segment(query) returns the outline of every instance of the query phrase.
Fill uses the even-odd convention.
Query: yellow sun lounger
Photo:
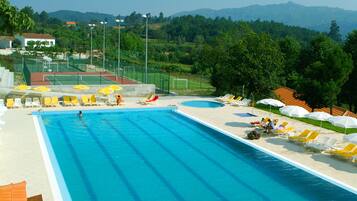
[[[344,147],[345,148],[339,149],[335,149],[328,152],[329,153],[333,155],[341,155],[345,153],[348,153],[354,150],[357,146],[357,145],[353,144],[349,144]]]
[[[357,156],[357,146],[354,146],[356,147],[351,150],[351,151],[343,153],[337,154],[337,155],[342,157],[346,159],[351,159],[355,156]]]
[[[316,140],[319,135],[320,134],[316,131],[312,131],[314,132],[310,133],[307,137],[299,138],[295,141],[301,143],[306,143],[311,141]]]
[[[282,135],[287,134],[294,131],[296,129],[293,127],[289,127],[287,128],[274,130],[275,135],[276,134],[278,134]]]
[[[97,100],[95,95],[93,95],[89,98],[91,99],[89,100],[91,105],[97,105]]]
[[[73,105],[71,101],[71,98],[68,96],[64,96],[63,98],[63,102],[64,106],[72,106]]]
[[[6,107],[9,108],[13,108],[14,106],[14,99],[10,98],[8,99],[7,99],[6,103]]]
[[[59,100],[57,96],[53,96],[51,99],[51,104],[53,107],[57,107],[59,104]]]
[[[283,122],[283,123],[278,126],[280,127],[286,127],[288,124],[288,122]]]
[[[305,130],[299,134],[295,136],[289,136],[288,139],[290,141],[294,141],[300,138],[303,138],[308,136],[311,132],[311,131],[307,129]]]
[[[73,96],[70,98],[71,100],[72,105],[79,105],[79,102],[77,97],[75,96]]]
[[[242,97],[241,96],[237,96],[235,99],[233,96],[233,99],[230,99],[226,101],[228,103],[237,102],[242,100]]]
[[[89,99],[88,96],[84,95],[82,96],[81,97],[82,105],[86,106],[90,106],[91,104]]]
[[[50,97],[46,97],[45,96],[44,101],[43,103],[45,107],[51,107],[52,106],[52,102]]]

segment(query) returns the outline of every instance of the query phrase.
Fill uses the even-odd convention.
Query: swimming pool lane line
[[[144,162],[152,171],[161,181],[163,183],[164,183],[169,190],[176,198],[178,200],[184,201],[185,200],[175,189],[166,178],[163,177],[160,173],[139,150],[125,137],[126,136],[114,126],[106,119],[103,119],[103,123],[104,121],[120,138],[126,142],[126,144],[130,146],[131,148]]]
[[[114,159],[110,155],[110,154],[105,147],[100,141],[96,135],[88,126],[84,126],[89,134],[93,139],[97,145],[103,153],[108,160],[110,164],[116,173],[122,180],[125,184],[129,192],[133,198],[133,199],[138,201],[142,200],[138,194],[135,190],[135,188],[130,184],[129,180],[125,175],[118,165],[116,163]],[[85,123],[84,123],[85,125],[87,124]]]
[[[230,199],[225,198],[221,193],[217,191],[206,181],[189,166],[186,164],[179,158],[164,146],[158,141],[154,138],[144,129],[143,129],[137,124],[133,121],[129,119],[127,119],[129,122],[135,126],[140,130],[141,130],[144,135],[148,137],[156,144],[166,152],[174,159],[179,163],[189,172],[204,185],[208,189],[214,194],[216,195],[216,197],[222,200],[228,201]]]
[[[60,131],[63,135],[68,148],[70,149],[70,152],[78,169],[81,176],[82,180],[85,185],[87,191],[92,200],[97,201],[98,199],[94,192],[93,188],[91,184],[88,179],[88,177],[83,166],[82,165],[79,159],[79,157],[74,148],[74,147],[70,141],[70,140],[67,133],[63,127],[61,123],[62,122],[57,121],[57,125],[58,125]]]
[[[230,171],[212,158],[186,140],[181,137],[168,128],[163,125],[157,121],[149,117],[148,118],[149,120],[158,125],[161,129],[165,130],[172,135],[185,144],[189,147],[214,165],[220,169],[235,180],[235,181],[243,186],[247,189],[260,196],[262,200],[270,200],[268,197],[263,194],[258,191],[260,190],[255,189],[237,177],[234,173]]]

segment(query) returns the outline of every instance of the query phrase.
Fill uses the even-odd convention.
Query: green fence
[[[188,73],[170,72],[161,69],[157,66],[150,64],[147,70],[142,64],[124,61],[121,64],[119,69],[117,61],[108,61],[107,59],[103,66],[103,61],[99,58],[93,58],[92,62],[88,59],[77,59],[71,58],[64,60],[54,60],[50,62],[47,62],[40,58],[25,57],[20,59],[17,63],[18,68],[22,70],[26,83],[29,84],[48,83],[52,85],[88,84],[97,85],[118,83],[121,84],[130,84],[141,83],[154,84],[160,93],[169,93],[174,92],[183,95],[198,94],[202,94],[202,95],[211,93],[214,89],[210,84],[208,79],[201,75],[193,75]],[[105,73],[105,75],[94,75],[97,73]],[[36,76],[30,76],[36,72]],[[112,77],[109,80],[107,74]],[[44,75],[39,75],[40,72]]]

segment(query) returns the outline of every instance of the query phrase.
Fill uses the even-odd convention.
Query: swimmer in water
[[[81,112],[80,110],[78,114],[79,118],[82,118],[83,116],[82,110]]]

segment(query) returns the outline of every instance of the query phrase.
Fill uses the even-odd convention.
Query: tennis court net
[[[113,75],[108,73],[99,73],[97,74],[44,74],[43,77],[43,81],[45,82],[49,82],[49,84],[54,85],[75,85],[79,84],[92,85],[113,84],[117,84],[117,81],[116,76]]]

